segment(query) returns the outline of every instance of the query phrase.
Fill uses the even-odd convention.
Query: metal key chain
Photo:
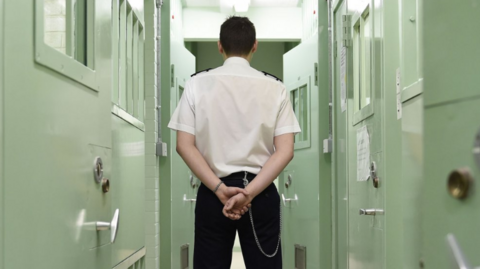
[[[280,245],[281,237],[282,221],[281,202],[280,205],[280,229],[279,234],[278,241],[275,252],[274,253],[270,255],[265,253],[261,246],[257,235],[255,230],[252,213],[252,209],[251,208],[248,210],[249,212],[250,219],[254,236],[256,243],[258,247],[262,254],[269,258],[270,258],[274,257],[277,253]],[[243,179],[244,186],[246,187],[249,183],[247,179],[247,171],[245,171],[245,175]]]

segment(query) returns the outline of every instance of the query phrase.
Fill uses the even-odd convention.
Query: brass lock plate
[[[379,186],[379,179],[377,175],[377,167],[375,162],[373,161],[372,160],[370,167],[370,177],[372,180],[372,181],[374,188],[378,188]]]
[[[451,172],[448,178],[447,185],[448,190],[450,194],[453,197],[457,199],[464,199],[468,197],[469,190],[471,189],[473,181],[470,170],[470,169],[465,167],[461,168],[455,170]]]

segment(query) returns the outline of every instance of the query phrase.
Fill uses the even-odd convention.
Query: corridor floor
[[[241,252],[233,252],[232,261],[231,269],[245,269],[245,267],[242,254]]]

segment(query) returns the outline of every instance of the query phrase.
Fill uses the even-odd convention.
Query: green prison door
[[[319,216],[320,210],[319,206],[320,156],[320,149],[321,145],[318,122],[319,100],[318,81],[316,81],[316,68],[318,60],[318,36],[314,35],[284,55],[284,83],[290,95],[290,100],[301,128],[302,132],[295,136],[295,157],[279,176],[279,192],[282,204],[282,245],[284,268],[321,268],[319,256],[320,251]]]
[[[383,173],[382,122],[382,102],[380,72],[381,66],[375,64],[381,61],[374,61],[381,53],[381,47],[374,42],[373,24],[376,18],[381,18],[367,1],[349,9],[347,1],[340,1],[333,7],[334,13],[336,51],[335,63],[335,140],[334,144],[335,162],[335,175],[337,202],[336,219],[339,224],[336,233],[338,245],[337,254],[337,263],[348,268],[366,268],[385,269],[384,230],[384,187],[381,181],[384,177]],[[378,185],[376,179],[380,180]]]
[[[424,74],[424,174],[422,228],[423,244],[422,249],[424,268],[446,269],[453,268],[471,269],[480,266],[479,244],[480,240],[480,196],[477,183],[480,178],[480,98],[478,68],[480,60],[480,36],[470,34],[471,29],[478,29],[480,25],[480,11],[478,2],[455,2],[442,0],[440,1],[424,1],[423,8],[424,50],[423,54]],[[447,39],[443,33],[449,33]]]
[[[170,141],[171,175],[170,174],[171,185],[171,268],[182,268],[180,269],[192,268],[193,249],[194,237],[194,212],[196,201],[196,195],[200,182],[189,169],[183,160],[175,150],[176,144],[176,132],[171,130],[171,137]],[[195,58],[183,45],[183,43],[176,43],[172,39],[171,52],[171,81],[170,94],[171,110],[169,113],[170,118],[174,111],[183,93],[186,82],[195,71]],[[168,121],[162,124],[167,125]]]
[[[111,99],[111,1],[93,1],[77,2],[76,7],[68,0],[48,1],[44,0],[28,1],[5,0],[1,2],[3,27],[1,31],[4,38],[4,57],[0,64],[4,67],[2,107],[3,156],[2,219],[2,268],[70,268],[112,268],[112,230],[117,223],[111,192],[105,193],[101,190],[103,179],[110,178],[111,188],[115,188],[115,180],[112,176]],[[66,42],[57,42],[58,35],[62,36]],[[23,16],[18,16],[18,11],[26,11]]]

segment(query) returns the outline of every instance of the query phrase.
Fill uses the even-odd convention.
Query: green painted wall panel
[[[401,85],[410,85],[414,81],[418,81],[421,73],[418,58],[418,53],[419,42],[416,21],[420,19],[415,17],[415,23],[411,22],[406,14],[413,16],[410,11],[402,10],[401,5],[409,5],[415,7],[417,1],[406,0],[392,1],[383,1],[383,38],[380,44],[384,47],[382,56],[383,66],[382,78],[384,101],[383,111],[384,119],[384,149],[385,171],[383,180],[385,191],[385,267],[391,269],[418,268],[418,257],[405,254],[414,252],[419,246],[419,238],[412,237],[414,231],[404,225],[410,222],[415,223],[419,221],[418,217],[419,207],[406,200],[406,192],[399,191],[406,187],[405,182],[410,182],[410,178],[405,180],[405,172],[409,167],[403,167],[403,160],[410,158],[408,150],[401,150],[404,145],[402,133],[402,124],[407,126],[418,123],[422,113],[409,107],[405,107],[405,117],[397,119],[397,100],[396,77],[397,68],[401,70]],[[402,74],[405,69],[410,72],[406,75]],[[405,34],[402,40],[402,29]],[[411,191],[412,196],[418,193]],[[406,28],[403,24],[407,24],[410,28]],[[406,208],[413,210],[406,212]]]
[[[5,114],[4,113],[3,107],[4,99],[4,36],[4,0],[0,4],[0,111],[1,115]],[[4,116],[0,116],[0,208],[1,212],[0,214],[3,221],[4,204],[4,151],[3,138],[4,130],[3,117]],[[4,269],[4,240],[0,240],[0,269]],[[4,239],[4,223],[0,220],[0,237]]]
[[[170,143],[173,134],[167,127],[170,117],[170,112],[172,108],[170,85],[170,76],[171,60],[169,56],[171,47],[170,46],[171,39],[170,35],[171,19],[171,1],[164,1],[161,11],[161,31],[162,49],[161,53],[162,57],[161,70],[161,90],[162,88],[161,105],[162,109],[161,118],[159,123],[162,127],[162,137],[163,141],[167,142],[168,150],[168,156],[172,156],[175,150],[175,146]],[[160,196],[159,212],[160,214],[160,268],[171,268],[171,220],[170,222],[171,214],[171,172],[172,161],[170,157],[159,158]]]
[[[480,24],[480,19],[478,6],[480,4],[477,0],[466,2],[454,2],[446,0],[438,1],[424,1],[423,5],[424,13],[423,35],[424,41],[424,52],[425,56],[423,57],[424,63],[425,77],[427,77],[427,71],[429,77],[434,78],[429,83],[430,90],[425,94],[425,106],[444,103],[455,100],[463,100],[480,95],[476,84],[470,82],[474,78],[478,77],[478,72],[480,61],[480,36],[469,34],[477,30]],[[447,31],[449,34],[447,39],[445,35]]]
[[[403,235],[401,241],[404,249],[399,249],[399,253],[404,253],[403,258],[396,261],[401,263],[398,268],[417,268],[421,259],[422,236],[421,231],[422,212],[419,206],[422,201],[422,195],[424,190],[423,179],[423,116],[423,96],[419,96],[403,104],[402,135],[402,159],[401,163],[402,171],[402,192],[403,210],[401,215],[403,215],[403,222],[399,225]]]
[[[340,80],[341,82],[340,69],[342,34],[342,17],[346,12],[346,1],[342,1],[333,13],[332,19],[333,35],[333,47],[336,51],[333,56],[334,69],[333,82],[334,91],[333,102],[333,135],[334,133],[332,158],[333,160],[332,172],[333,184],[333,221],[333,239],[334,262],[335,268],[348,268],[348,231],[347,227],[348,219],[348,185],[346,180],[348,163],[346,148],[347,134],[346,130],[347,124],[345,115],[341,110],[341,99],[340,95],[341,89]]]
[[[145,242],[144,234],[145,230],[145,161],[145,133],[122,119],[112,114],[111,118],[112,126],[112,162],[113,168],[110,181],[113,209],[120,208],[119,230],[115,244],[112,245],[112,263],[117,264],[144,246]]]

